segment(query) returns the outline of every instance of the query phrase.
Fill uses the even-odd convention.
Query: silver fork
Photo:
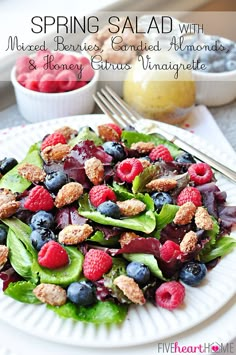
[[[150,134],[155,133],[159,134],[169,141],[173,143],[180,148],[186,151],[195,156],[199,160],[207,163],[213,168],[221,173],[226,176],[233,181],[236,182],[236,172],[222,164],[217,161],[184,141],[180,138],[175,135],[171,134],[164,129],[159,127],[155,121],[151,122],[146,120],[140,115],[136,112],[113,91],[110,87],[106,86],[105,88],[93,95],[95,101],[104,113],[114,122],[122,127],[126,127],[127,125],[134,126],[137,131]]]

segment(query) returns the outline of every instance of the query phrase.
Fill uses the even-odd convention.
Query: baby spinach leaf
[[[167,280],[163,275],[158,265],[158,263],[156,259],[153,255],[149,254],[137,253],[126,253],[121,255],[125,256],[123,257],[129,261],[133,261],[141,263],[147,266],[150,270],[152,274],[162,280]]]
[[[9,228],[7,239],[7,246],[9,249],[9,259],[12,266],[17,273],[23,277],[28,280],[32,280],[32,272],[31,268],[32,266],[32,258],[31,254],[27,251],[23,243],[17,237],[15,233],[10,229]]]
[[[10,283],[6,290],[4,291],[5,295],[9,296],[16,300],[20,302],[31,304],[37,304],[42,303],[34,296],[33,291],[36,286],[35,284],[29,281],[20,281],[18,282],[14,282]]]
[[[83,127],[75,138],[71,139],[68,144],[73,147],[81,141],[89,140],[94,142],[94,144],[98,146],[103,144],[104,143],[102,139],[101,138],[97,136],[97,134],[89,129],[89,127]]]
[[[161,136],[157,134],[150,134],[150,135],[133,131],[123,131],[122,134],[122,139],[127,146],[129,147],[134,143],[141,142],[139,141],[146,142],[152,142],[156,145],[164,144],[170,151],[171,155],[175,158],[180,152],[179,148],[178,147]]]
[[[29,237],[31,232],[31,228],[13,216],[11,219],[5,219],[1,221],[9,227],[7,241],[7,245],[9,249],[9,258],[12,265],[16,272],[24,278],[33,282],[37,282],[38,276],[37,278],[37,273],[34,272],[32,268],[33,264],[37,261],[37,252],[33,247],[30,241]]]
[[[178,206],[169,204],[165,204],[159,213],[155,213],[156,219],[156,226],[155,237],[159,239],[161,230],[168,224],[172,222],[179,208]]]
[[[90,322],[96,324],[106,324],[121,323],[126,318],[127,310],[127,305],[120,305],[116,304],[111,301],[107,301],[103,302],[99,301],[97,303],[91,306],[86,307],[82,306],[77,306],[68,301],[65,305],[59,307],[47,306],[47,308],[51,309],[60,316],[64,318],[71,318],[77,321]]]
[[[133,181],[132,185],[132,189],[133,193],[142,192],[147,190],[146,187],[147,184],[154,179],[156,179],[159,175],[160,171],[160,167],[156,165],[151,165],[146,168],[138,175],[137,175]]]
[[[43,267],[36,263],[32,266],[33,272],[38,273],[41,283],[47,283],[59,285],[66,286],[73,282],[78,281],[81,274],[83,261],[83,256],[81,252],[75,247],[65,247],[66,250],[69,256],[70,262],[68,266],[58,269],[51,270]]]
[[[31,254],[32,258],[38,259],[37,258],[37,253],[31,243],[30,238],[29,239],[32,230],[31,229],[28,225],[24,223],[20,220],[14,217],[2,220],[3,223],[9,227],[9,229],[13,231],[15,235],[23,244],[28,253]]]
[[[39,167],[42,167],[43,163],[41,158],[40,155],[40,147],[39,143],[35,143],[35,144],[31,146],[26,156],[23,160],[7,173],[4,175],[0,181],[0,188],[4,188],[9,189],[13,192],[18,192],[20,193],[25,191],[31,184],[31,182],[19,175],[18,171],[18,167],[23,163],[29,163]]]

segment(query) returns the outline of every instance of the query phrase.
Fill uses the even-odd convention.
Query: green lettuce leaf
[[[20,281],[18,282],[10,283],[6,290],[5,289],[4,294],[20,302],[31,304],[37,304],[41,303],[35,296],[33,293],[33,289],[37,286],[29,281]]]
[[[180,152],[179,148],[172,143],[168,141],[164,138],[161,136],[157,134],[152,134],[150,135],[133,131],[123,131],[122,134],[122,139],[127,146],[129,147],[133,144],[131,143],[136,143],[141,141],[146,142],[152,142],[156,145],[164,144],[170,151],[171,155],[175,158]]]
[[[215,259],[215,258],[224,256],[225,255],[229,253],[236,245],[236,239],[232,238],[228,236],[223,236],[219,238],[217,238],[219,234],[220,228],[218,223],[212,216],[213,222],[213,229],[209,231],[205,232],[209,238],[209,242],[205,244],[204,248],[203,248],[199,254],[200,260],[201,261],[205,263]]]
[[[179,208],[178,206],[169,204],[164,204],[160,212],[158,213],[155,212],[156,220],[156,229],[154,235],[155,237],[159,239],[161,230],[166,227],[166,225],[172,222]]]
[[[1,221],[9,227],[7,242],[9,249],[9,258],[13,267],[22,277],[36,284],[39,278],[41,283],[52,283],[64,286],[66,286],[71,283],[78,280],[82,271],[83,257],[82,253],[75,247],[65,247],[66,250],[69,256],[70,264],[61,269],[51,270],[41,267],[38,263],[38,254],[32,245],[30,240],[31,228],[18,219],[13,217],[13,218],[1,220]]]
[[[212,247],[212,248],[205,250],[201,251],[200,256],[200,260],[205,263],[209,262],[212,260],[213,260],[218,257],[221,257],[227,254],[233,250],[236,246],[236,240],[233,238],[226,236],[219,238]]]
[[[79,212],[82,216],[92,220],[93,221],[104,225],[108,225],[117,227],[121,227],[134,230],[143,232],[149,234],[155,229],[156,221],[154,213],[150,210],[137,216],[131,218],[117,219],[112,218],[104,215],[99,212],[92,209],[88,202],[88,196],[84,195],[82,199],[79,200]]]
[[[84,260],[82,253],[75,247],[64,247],[68,254],[70,261],[69,265],[59,269],[52,270],[42,267],[37,263],[32,266],[33,272],[38,273],[41,283],[47,283],[65,286],[69,285],[71,283],[79,280],[82,270],[83,258]]]
[[[134,194],[128,191],[124,186],[120,185],[115,182],[113,182],[113,191],[114,191],[116,195],[118,200],[122,201],[134,198],[139,200],[146,204],[148,210],[154,211],[154,204],[153,200],[150,196],[149,194],[142,194],[140,193]]]
[[[32,271],[32,257],[30,253],[29,253],[21,241],[11,229],[9,229],[7,239],[7,246],[9,249],[9,259],[12,266],[16,272],[27,280],[31,280],[34,279]]]
[[[160,171],[160,167],[157,165],[151,165],[146,168],[145,168],[143,172],[136,176],[132,184],[132,189],[133,193],[142,192],[146,191],[146,185],[151,181],[159,176]]]
[[[52,310],[60,316],[64,318],[71,318],[76,321],[88,322],[96,324],[110,324],[119,323],[123,322],[126,317],[127,313],[127,305],[118,305],[110,301],[103,302],[99,301],[97,303],[91,306],[86,307],[82,306],[77,306],[69,301],[65,305],[58,307],[48,305],[47,308]]]
[[[94,144],[98,146],[103,144],[104,143],[102,139],[99,137],[98,137],[96,133],[92,131],[90,131],[88,127],[83,127],[75,138],[71,139],[68,143],[69,145],[73,147],[80,142],[86,140],[90,140],[94,142]]]
[[[113,257],[113,263],[112,267],[110,271],[104,275],[104,286],[108,288],[110,290],[113,297],[117,298],[120,303],[125,303],[129,304],[132,303],[116,285],[114,285],[114,279],[121,275],[126,275],[126,268],[127,264],[125,260],[124,259],[115,257],[114,259]]]
[[[35,144],[31,146],[25,158],[17,165],[6,174],[4,175],[0,181],[0,188],[4,188],[9,189],[13,192],[17,192],[21,193],[25,191],[32,183],[18,174],[18,167],[23,163],[28,163],[32,164],[41,168],[43,166],[43,162],[40,156],[40,145],[39,143],[35,143]]]
[[[33,271],[32,266],[37,260],[37,252],[33,247],[30,241],[29,237],[31,233],[31,228],[13,216],[12,218],[2,220],[3,223],[9,227],[7,239],[7,245],[9,249],[9,259],[12,265],[16,272],[27,280],[31,280],[33,282],[37,282],[38,278],[37,273]]]
[[[139,253],[126,253],[121,255],[125,256],[123,257],[129,261],[133,261],[141,263],[147,266],[150,270],[153,275],[162,280],[167,280],[163,275],[158,265],[158,263],[156,259],[153,255],[149,254]]]
[[[107,239],[104,238],[104,233],[101,231],[96,231],[91,237],[86,240],[98,243],[103,246],[114,247],[115,247],[116,244],[118,244],[119,237],[117,236]]]

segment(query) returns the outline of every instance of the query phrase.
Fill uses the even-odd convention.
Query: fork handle
[[[235,172],[229,168],[223,165],[217,161],[198,150],[187,143],[176,137],[173,137],[172,142],[182,149],[185,150],[196,157],[197,158],[202,161],[205,162],[216,170],[222,173],[222,174],[226,176],[233,181],[236,182],[236,172]]]

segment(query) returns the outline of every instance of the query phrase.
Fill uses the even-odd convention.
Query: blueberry
[[[45,228],[40,228],[42,229],[37,229],[33,230],[30,236],[30,239],[32,244],[34,248],[38,251],[42,248],[43,245],[52,240],[55,240],[55,236],[53,232],[49,229]]]
[[[1,227],[0,228],[0,245],[2,245],[6,244],[7,233],[6,229],[5,229]]]
[[[84,306],[88,306],[96,302],[95,287],[92,282],[88,281],[82,281],[80,282],[74,282],[70,284],[67,290],[67,296],[70,301],[76,304]]]
[[[160,211],[163,205],[168,204],[173,204],[173,200],[171,196],[168,193],[164,192],[156,192],[151,195],[151,196],[154,202],[155,207],[157,211]]]
[[[179,163],[196,163],[195,159],[193,157],[190,153],[185,152],[177,156],[175,160]]]
[[[17,160],[14,158],[4,158],[0,163],[0,172],[3,176],[5,174],[12,169],[18,164]]]
[[[211,70],[211,72],[217,73],[222,72],[226,71],[225,70],[224,60],[222,59],[220,60],[218,60],[212,63]]]
[[[231,71],[236,70],[236,60],[230,60],[226,61],[225,65],[225,69],[228,71]]]
[[[104,142],[103,147],[104,151],[108,154],[112,156],[114,161],[116,162],[125,159],[126,155],[124,148],[121,144],[116,142],[109,141],[105,143]]]
[[[149,268],[145,265],[141,263],[137,262],[133,262],[129,263],[126,269],[127,275],[132,278],[140,285],[146,285],[148,282],[150,278],[150,272]]]
[[[188,262],[188,263],[184,265],[180,272],[180,276],[179,274],[180,280],[181,280],[186,284],[190,286],[194,286],[199,284],[204,277],[206,276],[207,270],[205,264],[198,262]]]
[[[40,211],[38,212],[32,216],[31,221],[31,225],[32,229],[36,229],[43,228],[51,229],[53,227],[54,223],[54,218],[52,214],[45,211]]]
[[[66,174],[62,171],[55,171],[57,172],[53,172],[46,175],[45,181],[45,185],[48,190],[52,192],[56,192],[63,186],[67,183],[68,183],[68,175]]]
[[[106,201],[98,206],[97,210],[102,214],[108,217],[119,219],[120,217],[120,210],[117,204],[111,201]]]

